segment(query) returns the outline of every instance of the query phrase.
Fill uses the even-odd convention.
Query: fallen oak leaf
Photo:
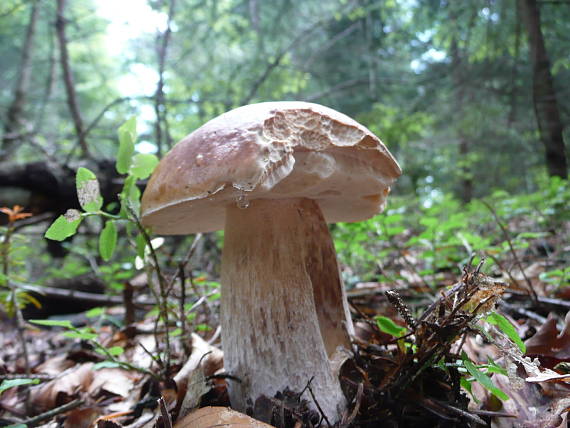
[[[531,356],[536,356],[541,359],[541,363],[546,366],[551,367],[562,361],[570,361],[570,311],[566,314],[563,330],[559,332],[556,325],[556,320],[553,315],[549,315],[546,322],[539,328],[534,336],[525,341],[526,348],[526,355]]]

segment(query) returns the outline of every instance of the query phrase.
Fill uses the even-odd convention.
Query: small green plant
[[[38,325],[50,327],[60,327],[65,329],[64,336],[68,338],[86,341],[92,347],[94,351],[100,354],[106,360],[94,365],[95,370],[103,368],[112,368],[117,367],[129,370],[133,370],[155,376],[151,371],[137,366],[125,361],[118,359],[124,352],[124,348],[119,346],[105,347],[98,342],[98,336],[91,327],[76,328],[69,320],[29,320],[29,322]]]
[[[167,295],[171,288],[170,283],[161,272],[156,251],[156,247],[138,218],[141,194],[137,184],[138,180],[148,178],[158,163],[158,159],[152,154],[135,153],[136,129],[136,118],[131,118],[118,129],[119,143],[116,164],[117,173],[124,175],[124,184],[119,195],[120,207],[117,214],[104,209],[104,203],[96,175],[87,168],[79,168],[76,174],[76,186],[78,199],[82,210],[71,209],[56,219],[46,232],[46,238],[59,241],[63,241],[77,233],[79,227],[84,220],[90,217],[101,218],[105,225],[99,230],[98,248],[101,258],[105,261],[111,260],[115,251],[119,237],[119,229],[123,227],[127,234],[127,239],[133,244],[138,258],[147,270],[147,277],[150,283],[155,276],[158,281],[158,293],[152,285],[149,288],[158,304],[158,312],[157,323],[162,322],[166,330],[163,341],[156,340],[157,344],[164,342],[164,361],[160,359],[163,370],[168,373],[170,365],[170,346],[169,315],[171,310]],[[89,340],[90,332],[73,330],[71,325],[61,325],[71,330],[68,335]],[[113,271],[112,264],[109,270]]]

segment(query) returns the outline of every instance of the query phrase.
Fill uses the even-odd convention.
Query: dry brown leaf
[[[92,363],[87,363],[69,369],[58,377],[44,384],[38,386],[31,389],[30,399],[33,406],[37,413],[49,410],[70,401],[72,397],[76,396],[79,391],[84,391],[88,388],[92,381],[93,377]]]
[[[199,335],[192,333],[192,348],[190,357],[178,373],[173,377],[178,387],[178,403],[180,403],[179,415],[184,415],[197,406],[202,395],[208,392],[210,388],[206,384],[205,379],[213,374],[223,366],[223,354],[221,350],[207,343]]]
[[[140,380],[141,374],[136,372],[123,370],[118,368],[103,368],[96,371],[96,374],[93,379],[87,390],[91,396],[98,396],[103,391],[126,398],[134,386],[134,384]]]
[[[565,415],[570,406],[570,398],[568,392],[562,388],[555,389],[551,388],[546,389],[541,385],[534,383],[525,382],[522,388],[518,389],[512,388],[507,376],[496,374],[492,377],[495,385],[507,393],[512,399],[503,402],[503,411],[517,415],[517,418],[495,418],[493,421],[493,427],[500,428],[522,427],[537,428],[562,428],[567,425],[564,425]]]
[[[197,410],[184,417],[174,425],[174,428],[226,428],[276,428],[271,425],[262,422],[252,418],[242,413],[238,412],[226,407],[205,407]]]
[[[570,361],[570,310],[566,316],[563,330],[559,332],[556,325],[556,319],[550,315],[547,320],[538,330],[535,335],[525,342],[527,355],[550,358],[555,360],[552,366],[561,361]],[[546,362],[542,361],[543,365]]]
[[[67,354],[63,354],[49,359],[44,362],[36,367],[33,372],[38,373],[46,374],[51,376],[55,376],[59,375],[66,370],[72,367],[76,364],[74,361],[67,359]]]
[[[98,417],[100,413],[98,409],[94,407],[88,407],[84,408],[79,408],[68,412],[66,419],[64,423],[64,428],[89,428],[92,424]]]

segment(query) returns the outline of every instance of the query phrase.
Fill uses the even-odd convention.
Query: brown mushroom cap
[[[308,198],[317,201],[327,222],[358,221],[371,217],[383,209],[391,184],[401,173],[400,167],[381,141],[366,128],[347,116],[329,108],[317,104],[302,102],[268,102],[240,107],[214,118],[179,142],[162,160],[151,177],[142,199],[142,220],[144,225],[152,227],[156,234],[185,234],[218,230],[224,227],[226,206],[230,203],[247,205],[247,201],[255,199]]]

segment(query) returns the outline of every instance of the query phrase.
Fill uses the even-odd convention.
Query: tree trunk
[[[79,144],[84,156],[90,158],[91,156],[85,137],[85,130],[75,90],[72,73],[70,65],[67,45],[66,30],[66,21],[64,15],[66,4],[66,0],[57,0],[57,11],[56,28],[60,52],[60,60],[67,97],[67,103],[71,114]]]
[[[547,170],[550,176],[556,176],[566,179],[568,178],[568,167],[563,136],[563,126],[557,101],[552,74],[550,68],[550,63],[541,28],[540,13],[536,0],[519,0],[519,5],[524,23],[528,34],[530,59],[533,66],[533,93],[535,114],[542,142],[545,148]]]
[[[457,134],[459,141],[459,172],[461,183],[460,198],[465,203],[470,202],[473,196],[473,173],[470,158],[470,143],[469,138],[463,127],[464,117],[464,105],[467,103],[462,60],[462,55],[458,45],[457,38],[454,35],[451,46],[452,68],[452,78],[454,87],[455,105],[455,112],[459,117],[456,121],[458,128]]]
[[[4,128],[4,133],[0,155],[0,161],[6,160],[21,141],[24,130],[24,118],[25,114],[24,109],[27,95],[29,88],[32,69],[32,56],[39,9],[37,1],[33,1],[31,8],[30,17],[22,50],[22,55],[19,72],[13,99],[8,109],[7,116]]]

